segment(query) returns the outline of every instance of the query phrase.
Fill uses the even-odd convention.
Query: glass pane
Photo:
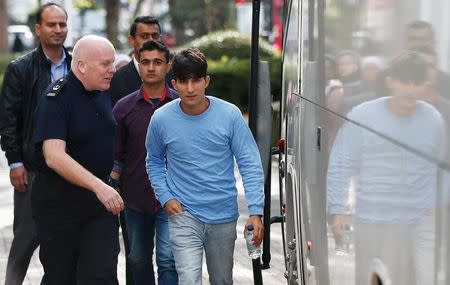
[[[324,31],[326,55],[324,74],[327,82],[324,88],[327,101],[326,108],[346,118],[353,108],[365,102],[388,96],[394,98],[387,103],[389,109],[393,109],[393,113],[409,123],[412,118],[427,108],[429,122],[416,125],[416,137],[404,137],[392,132],[391,128],[384,126],[374,130],[415,151],[438,161],[450,162],[450,151],[427,153],[427,149],[417,148],[414,140],[418,137],[427,136],[426,132],[430,125],[438,125],[439,133],[434,135],[443,137],[443,149],[448,149],[446,142],[450,141],[450,132],[448,128],[450,124],[450,77],[448,73],[450,66],[450,45],[449,38],[450,22],[448,18],[449,0],[424,1],[416,0],[380,1],[370,0],[364,1],[350,0],[344,1],[326,0]],[[417,55],[420,59],[411,59],[409,64],[404,62],[407,54]],[[364,125],[369,123],[360,117],[352,117],[356,122]],[[375,114],[382,121],[385,113]]]
[[[425,153],[433,153],[442,147],[438,136],[428,136],[426,132],[422,132],[420,137],[409,148],[362,126],[328,113],[328,119],[339,125],[335,137],[330,139],[329,158],[326,177],[327,181],[327,217],[328,259],[330,284],[369,284],[374,276],[379,276],[384,284],[434,284],[437,267],[435,261],[437,249],[436,238],[444,224],[436,223],[441,215],[436,201],[444,195],[442,184],[442,173],[432,157],[423,156],[414,150],[421,149]],[[376,110],[378,103],[374,101],[366,105],[361,121],[369,119],[372,110]],[[407,133],[411,131],[406,128],[396,128],[397,133]],[[375,127],[382,118],[372,118]],[[414,124],[407,120],[406,125]],[[396,126],[395,119],[392,124]]]

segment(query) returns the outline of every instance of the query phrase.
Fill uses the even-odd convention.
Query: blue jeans
[[[152,214],[138,212],[125,206],[125,219],[130,248],[128,258],[133,276],[134,284],[138,285],[145,284],[155,284],[155,280],[152,260],[154,244],[155,230],[156,232],[156,262],[158,269],[158,285],[171,285],[178,284],[178,277],[172,252],[169,241],[168,220],[165,210],[161,209],[158,213]]]
[[[184,211],[169,217],[169,235],[171,243],[179,278],[179,284],[202,284],[202,266],[203,250],[205,251],[206,257],[207,268],[209,275],[209,280],[211,285],[229,285],[233,284],[232,270],[233,268],[233,255],[236,237],[236,225],[237,221],[221,224],[207,224],[202,222],[187,211]]]

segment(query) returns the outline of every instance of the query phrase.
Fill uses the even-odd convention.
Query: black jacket
[[[128,64],[118,69],[116,73],[113,76],[110,87],[109,92],[111,97],[112,105],[113,107],[117,101],[129,94],[130,94],[139,89],[142,84],[142,81],[132,59]]]
[[[46,57],[41,46],[31,52],[11,62],[8,66],[4,77],[0,100],[0,141],[2,150],[5,151],[8,163],[23,162],[27,169],[34,169],[33,165],[34,145],[31,140],[32,132],[32,119],[34,110],[40,97],[51,82],[51,66],[50,62]],[[67,68],[70,69],[71,57],[65,48]]]

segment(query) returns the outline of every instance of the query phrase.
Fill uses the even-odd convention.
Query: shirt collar
[[[66,54],[63,48],[62,51],[62,55],[60,60],[59,63],[55,63],[52,61],[50,59],[44,52],[45,57],[46,55],[47,60],[50,64],[51,82],[55,82],[58,79],[66,75],[67,74],[69,69],[67,65],[66,58]]]
[[[133,62],[136,69],[139,75],[140,75],[139,64],[136,58],[134,56],[133,58]]]
[[[143,87],[142,85],[141,87],[141,93],[144,100],[148,102],[153,104],[152,100],[149,97],[149,96]],[[168,90],[168,89],[167,85],[166,85],[163,92],[162,96],[159,98],[159,102],[163,102],[167,96]]]
[[[65,62],[66,56],[66,54],[63,48],[62,49],[62,55],[58,63],[54,63],[48,56],[45,52],[46,51],[43,51],[45,56],[49,62],[53,65],[57,66],[60,65]]]

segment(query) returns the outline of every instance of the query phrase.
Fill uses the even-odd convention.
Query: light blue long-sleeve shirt
[[[234,174],[234,159],[236,160],[244,185],[245,196],[248,206],[250,215],[263,215],[264,194],[263,189],[264,178],[259,151],[250,131],[237,107],[218,98],[207,96],[210,103],[209,108],[199,115],[187,115],[181,110],[179,98],[166,105],[155,112],[150,122],[147,133],[146,144],[147,153],[146,166],[150,181],[158,199],[162,205],[171,199],[177,199],[183,206],[187,210],[203,222],[213,224],[230,222],[236,220],[239,215],[238,211],[236,181]]]
[[[328,210],[330,214],[346,214],[346,203],[351,178],[355,179],[356,197],[356,206],[355,213],[356,219],[360,222],[393,223],[410,223],[415,222],[425,215],[427,211],[436,207],[437,177],[437,166],[407,149],[392,142],[351,122],[347,122],[338,133],[333,146],[328,169],[327,186]],[[404,117],[397,116],[387,109],[388,96],[364,103],[354,108],[349,114],[349,118],[406,146],[427,156],[438,160],[442,158],[445,148],[445,131],[444,122],[438,111],[432,106],[422,101],[417,101],[414,111],[410,116]]]

